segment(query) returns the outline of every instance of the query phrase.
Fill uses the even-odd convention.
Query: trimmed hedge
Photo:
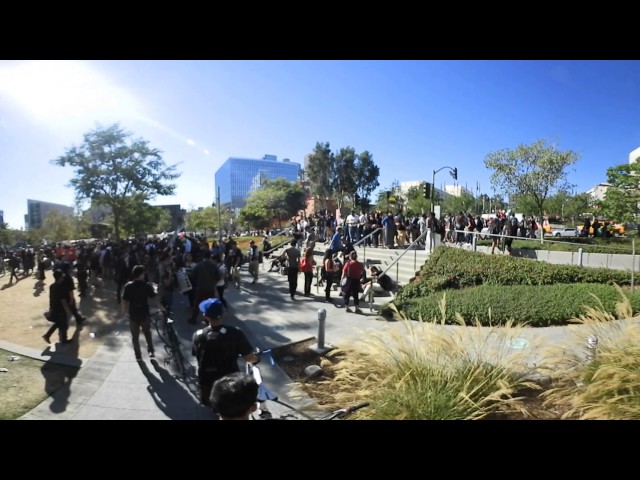
[[[601,301],[605,311],[610,312],[615,311],[615,304],[621,301],[620,295],[614,286],[599,284],[563,284],[536,286],[525,285],[509,286],[485,285],[474,288],[446,291],[446,323],[454,324],[456,312],[460,314],[470,326],[476,319],[483,325],[503,325],[510,320],[520,324],[525,323],[533,327],[541,327],[568,324],[569,320],[585,313],[585,306],[600,307],[593,294]],[[441,321],[440,303],[445,292],[440,292],[429,296],[401,301],[395,301],[396,307],[408,318],[414,320]],[[634,313],[640,312],[640,291],[626,294],[631,303]]]
[[[532,285],[539,286],[546,285],[582,283],[612,285],[630,285],[631,272],[599,268],[589,268],[565,265],[556,265],[537,260],[507,256],[489,255],[483,253],[448,247],[439,247],[430,256],[420,270],[420,279],[400,288],[394,301],[397,307],[404,302],[429,295],[438,291],[485,285],[512,286],[517,285]]]

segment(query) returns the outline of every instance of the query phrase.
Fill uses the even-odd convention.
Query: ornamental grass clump
[[[523,415],[528,414],[517,393],[525,389],[539,389],[538,385],[526,379],[525,373],[529,369],[522,351],[514,350],[511,346],[521,331],[511,324],[501,328],[481,327],[478,323],[473,327],[464,326],[464,320],[459,317],[459,326],[446,326],[442,324],[420,323],[404,320],[389,325],[383,332],[363,333],[360,338],[331,353],[322,365],[326,372],[324,380],[297,385],[325,408],[330,409],[365,401],[372,403],[370,407],[357,412],[353,419],[410,420],[478,420],[504,412],[519,412]],[[341,359],[336,362],[332,361],[331,354]]]
[[[607,313],[600,304],[585,309],[585,313],[574,319],[575,325],[570,328],[573,341],[551,352],[550,357],[554,366],[552,374],[556,380],[556,386],[544,393],[545,405],[562,406],[565,411],[563,418],[610,420],[640,420],[640,324],[637,318],[632,318],[631,304],[623,291],[619,289],[621,300],[617,305],[615,313]]]

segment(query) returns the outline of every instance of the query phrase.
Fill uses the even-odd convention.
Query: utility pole
[[[220,245],[222,242],[222,234],[221,215],[220,194],[220,187],[217,187],[217,199],[218,221],[218,241]]]

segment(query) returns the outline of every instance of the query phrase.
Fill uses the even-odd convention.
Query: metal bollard
[[[325,331],[326,309],[318,309],[318,329],[317,344],[309,348],[318,354],[323,355],[334,348],[329,344],[325,344]]]
[[[318,332],[317,345],[319,349],[324,349],[325,332],[326,310],[321,308],[317,311],[318,317]]]

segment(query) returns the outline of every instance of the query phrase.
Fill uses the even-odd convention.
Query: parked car
[[[578,236],[579,233],[576,227],[565,227],[563,228],[556,228],[552,229],[550,234],[549,235],[549,236],[558,237],[574,237]]]

